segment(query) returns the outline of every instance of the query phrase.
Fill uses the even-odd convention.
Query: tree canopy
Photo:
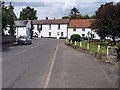
[[[74,7],[70,10],[70,14],[67,16],[63,16],[62,19],[86,19],[95,18],[95,15],[90,16],[88,15],[81,15],[79,11],[76,7]]]
[[[36,20],[38,18],[37,15],[37,10],[35,10],[35,9],[28,6],[25,8],[24,7],[20,13],[20,15],[19,19],[22,20]]]
[[[14,8],[11,4],[11,2],[9,6],[5,6],[3,1],[2,3],[2,35],[4,35],[4,30],[6,30],[6,27],[9,26],[10,28],[9,33],[11,34],[9,35],[14,35],[14,29],[13,31],[14,24],[14,20],[15,18],[13,14],[14,12],[13,13]]]
[[[69,17],[71,18],[69,19],[77,19],[81,17],[79,10],[75,7],[73,7],[70,11]]]
[[[96,11],[96,19],[94,23],[93,24],[93,29],[95,29],[97,33],[101,38],[102,39],[104,39],[106,36],[110,36],[113,40],[114,44],[116,44],[115,38],[119,36],[120,36],[120,3],[115,4],[112,2],[110,2],[103,5],[103,3],[100,8]]]

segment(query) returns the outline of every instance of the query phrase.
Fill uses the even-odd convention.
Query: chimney
[[[46,17],[46,20],[48,20],[48,17]]]

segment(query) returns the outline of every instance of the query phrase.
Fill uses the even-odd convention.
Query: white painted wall
[[[37,25],[33,25],[34,29],[33,30],[33,35],[34,37],[37,33],[38,37],[41,37],[38,29],[37,30]]]
[[[4,29],[4,34],[7,35],[11,35],[9,33],[10,27],[7,27],[5,31]]]
[[[82,31],[82,28],[76,28],[76,31],[73,31],[73,28],[68,28],[68,39],[70,39],[71,35],[74,34],[79,34],[82,38],[82,34],[86,34],[85,35],[86,38],[88,36],[88,32],[91,32],[91,29],[89,28],[85,28],[85,31]]]
[[[39,32],[38,28],[37,30],[37,25],[34,25],[33,33],[34,32],[35,34],[35,31],[38,35],[38,37],[42,37],[40,36],[45,37],[49,37],[49,32],[51,32],[51,37],[57,38],[58,37],[62,37],[61,34],[61,32],[63,32],[63,36],[64,38],[67,37],[67,24],[60,24],[60,29],[58,29],[58,24],[51,24],[51,29],[49,29],[49,25],[48,24],[46,25],[42,25],[42,29],[40,33]],[[88,36],[88,32],[90,32],[91,34],[91,28],[85,28],[85,31],[82,31],[82,28],[76,28],[76,31],[73,31],[73,28],[68,28],[68,39],[70,39],[71,35],[74,34],[79,34],[82,38],[82,34],[86,34],[85,35],[86,38]],[[96,34],[97,33],[92,31],[92,34],[94,34],[95,37],[92,39],[100,39],[100,37]],[[56,34],[59,33],[59,36]]]
[[[51,29],[49,29],[49,25],[42,25],[42,29],[41,34],[42,37],[49,37],[49,32],[51,32],[51,37],[57,38],[58,37],[65,37],[63,38],[67,37],[67,24],[60,24],[60,29],[58,29],[58,24],[51,24]],[[61,36],[61,32],[63,32],[63,36]],[[60,33],[59,34],[59,35],[56,34]]]
[[[76,31],[73,31],[73,28],[68,28],[68,39],[70,39],[71,35],[74,34],[79,34],[82,38],[82,34],[86,35],[83,37],[88,37],[88,31],[89,32],[93,34],[94,34],[94,38],[92,39],[100,39],[100,37],[96,34],[97,33],[91,30],[93,29],[89,28],[85,28],[85,31],[82,31],[82,28],[76,28]],[[92,36],[90,35],[89,35],[90,38]]]
[[[95,32],[93,32],[94,36],[93,40],[94,39],[100,39],[99,35]]]
[[[16,34],[15,32],[16,38],[17,38],[21,36],[27,36],[27,32],[26,27],[17,27],[16,30]]]

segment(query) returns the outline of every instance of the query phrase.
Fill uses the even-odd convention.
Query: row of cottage
[[[20,21],[19,19],[19,21],[15,21],[16,29],[16,34],[15,32],[16,37],[19,37],[21,35],[29,36],[30,32],[28,31],[32,30],[29,28],[31,28],[31,24],[33,24],[33,36],[44,37],[50,37],[59,39],[60,38],[66,38],[70,39],[71,35],[74,34],[79,34],[81,37],[86,38],[90,37],[94,39],[100,39],[100,38],[94,31],[91,27],[92,27],[91,25],[94,20],[95,19],[81,19],[77,20],[61,19],[45,19],[43,20],[31,20],[33,21],[24,20]]]

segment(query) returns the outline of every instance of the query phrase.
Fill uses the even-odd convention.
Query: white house
[[[39,37],[50,37],[59,39],[60,38],[66,38],[67,36],[67,29],[69,20],[67,19],[47,19],[43,20],[33,20],[33,24],[34,28],[33,33],[36,34],[37,33]]]
[[[15,34],[16,38],[21,37],[19,36],[24,36],[31,37],[31,20],[19,20],[14,22],[16,27]]]
[[[69,40],[72,34],[78,34],[82,37],[84,38],[88,38],[88,36],[93,38],[94,39],[100,39],[100,38],[94,31],[94,29],[93,31],[91,27],[93,27],[91,25],[94,20],[95,19],[80,19],[78,20],[70,20],[68,26],[68,38]]]

